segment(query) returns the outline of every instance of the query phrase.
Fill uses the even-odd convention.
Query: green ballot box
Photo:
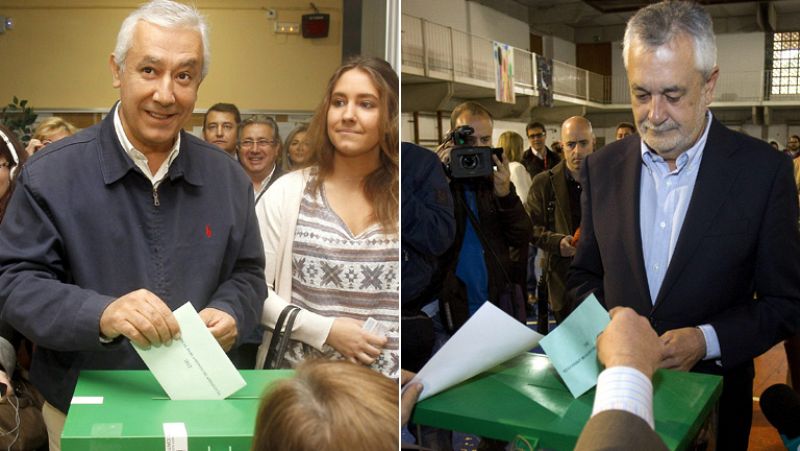
[[[537,449],[560,450],[572,450],[583,428],[591,414],[595,392],[595,388],[574,399],[545,355],[524,354],[417,404],[414,416],[415,423],[444,429],[460,431],[485,437],[510,441],[521,435]],[[722,389],[722,378],[718,376],[666,370],[659,370],[653,375],[655,428],[669,449],[686,449],[696,435],[716,404]]]
[[[64,429],[61,442],[63,451],[100,451],[183,450],[187,449],[209,451],[250,450],[256,417],[261,397],[266,387],[274,381],[292,376],[293,370],[247,370],[239,371],[248,384],[226,400],[192,401],[177,401],[169,399],[150,371],[85,371],[81,372]]]

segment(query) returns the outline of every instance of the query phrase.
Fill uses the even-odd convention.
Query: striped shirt
[[[621,366],[604,369],[599,375],[592,415],[593,416],[603,411],[610,410],[623,410],[635,414],[647,422],[654,429],[653,406],[653,389],[652,382],[641,372],[633,368]]]
[[[388,341],[381,354],[370,367],[391,378],[399,378],[399,239],[397,235],[387,235],[376,222],[354,237],[344,222],[330,207],[325,197],[324,188],[316,191],[310,190],[313,181],[308,183],[302,199],[294,238],[292,261],[292,296],[291,303],[323,316],[347,317],[365,321],[370,317],[378,321],[385,330]],[[293,342],[286,357],[293,365],[310,357],[341,359],[345,357],[326,344],[321,352],[302,342]]]

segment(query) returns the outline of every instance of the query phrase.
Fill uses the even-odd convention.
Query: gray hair
[[[282,145],[278,125],[275,119],[270,116],[260,114],[256,114],[247,118],[240,123],[238,132],[239,139],[241,139],[241,135],[243,131],[247,126],[259,124],[269,126],[273,132],[273,139],[277,141],[279,145]]]
[[[203,63],[201,75],[201,79],[207,75],[211,58],[207,24],[204,17],[193,7],[170,0],[153,0],[131,13],[123,22],[118,34],[116,46],[113,53],[116,64],[123,70],[126,57],[128,52],[132,46],[133,36],[136,24],[141,20],[152,24],[170,29],[179,28],[189,28],[197,30],[201,34],[203,49]]]
[[[694,50],[695,68],[700,71],[704,78],[708,79],[716,65],[717,51],[711,16],[703,7],[696,3],[687,1],[662,1],[661,3],[653,4],[641,9],[628,21],[623,40],[623,62],[627,69],[629,54],[633,41],[637,41],[651,48],[656,48],[672,42],[677,36],[684,35],[692,39]]]

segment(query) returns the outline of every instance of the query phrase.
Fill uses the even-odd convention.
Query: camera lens
[[[477,155],[473,154],[468,155],[463,155],[460,161],[461,165],[464,169],[473,170],[477,168],[479,163],[479,159]]]

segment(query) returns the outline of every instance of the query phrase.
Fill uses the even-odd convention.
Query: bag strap
[[[499,258],[493,249],[489,244],[485,236],[473,211],[461,196],[456,196],[466,211],[469,219],[479,238],[484,248],[492,255],[508,284],[512,283],[511,279],[502,264]]]
[[[262,369],[274,369],[279,367],[282,363],[289,342],[296,317],[300,311],[299,307],[292,305],[287,305],[281,312],[276,323],[270,342],[266,358]]]

